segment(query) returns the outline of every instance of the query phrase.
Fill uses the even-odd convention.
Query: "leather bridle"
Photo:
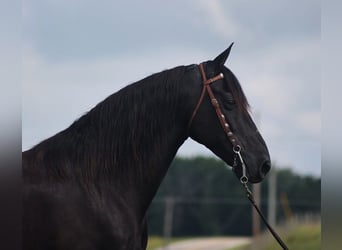
[[[199,67],[203,82],[203,85],[200,97],[196,105],[188,124],[188,130],[189,130],[194,119],[200,106],[204,99],[205,93],[207,92],[209,96],[211,102],[216,112],[217,116],[222,128],[228,139],[231,143],[233,147],[234,157],[235,155],[233,166],[233,168],[237,167],[238,163],[237,162],[237,158],[239,159],[242,167],[242,175],[239,180],[243,183],[248,183],[248,178],[246,174],[246,167],[240,152],[241,152],[241,147],[235,135],[232,131],[228,122],[220,107],[218,100],[215,97],[211,88],[211,84],[215,82],[224,78],[223,72],[211,78],[207,79],[205,72],[203,62],[199,66]]]
[[[273,236],[284,250],[287,250],[288,248],[277,233],[274,230],[267,221],[265,217],[257,205],[254,199],[253,195],[248,186],[248,178],[246,174],[246,166],[241,155],[241,147],[238,142],[237,138],[231,130],[230,126],[223,113],[217,100],[214,95],[210,85],[215,82],[224,78],[223,72],[209,79],[207,79],[205,72],[203,62],[199,66],[199,67],[203,81],[203,85],[200,97],[196,105],[188,124],[188,132],[190,129],[193,121],[198,111],[200,106],[204,99],[205,93],[207,92],[210,98],[211,103],[215,109],[217,116],[224,131],[227,137],[231,143],[233,147],[234,156],[233,169],[238,166],[237,159],[240,161],[242,169],[242,175],[240,178],[240,180],[246,190],[246,195],[247,197],[258,213]]]
[[[228,137],[233,146],[237,145],[237,141],[235,136],[232,132],[228,123],[220,107],[218,102],[213,93],[210,85],[215,82],[224,78],[223,72],[209,79],[206,78],[206,75],[204,69],[203,63],[202,62],[199,66],[199,67],[203,81],[203,85],[201,94],[196,106],[189,121],[188,128],[190,128],[194,118],[195,117],[200,106],[203,101],[206,92],[207,92],[210,98],[212,104],[215,109],[217,115],[221,125],[225,133]]]

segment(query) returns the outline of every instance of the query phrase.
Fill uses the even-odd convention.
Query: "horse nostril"
[[[265,161],[262,165],[260,169],[260,175],[263,177],[265,177],[268,172],[269,172],[271,168],[271,164],[270,161]]]

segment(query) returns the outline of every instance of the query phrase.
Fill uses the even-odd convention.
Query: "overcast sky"
[[[291,167],[298,173],[319,176],[321,172],[320,145],[320,11],[320,0],[287,1],[273,1],[269,0],[251,1],[243,0],[221,1],[217,0],[197,1],[184,0],[162,1],[101,1],[31,0],[23,2],[22,13],[23,17],[22,112],[22,144],[24,150],[63,129],[106,97],[126,85],[153,73],[179,65],[198,63],[215,57],[231,43],[235,42],[226,66],[230,68],[239,79],[252,107],[252,112],[269,148],[273,162],[278,166]],[[179,150],[179,155],[188,156],[203,154],[213,155],[210,151],[189,139]]]

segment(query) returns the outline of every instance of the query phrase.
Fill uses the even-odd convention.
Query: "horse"
[[[47,250],[90,249],[140,250],[146,249],[148,237],[146,212],[178,149],[189,137],[208,148],[217,156],[233,168],[235,175],[243,181],[260,182],[271,168],[270,157],[266,144],[251,117],[249,104],[238,80],[230,69],[224,65],[231,51],[232,44],[214,59],[197,64],[179,66],[156,73],[125,87],[108,97],[74,122],[69,127],[22,153],[23,189],[23,249]]]

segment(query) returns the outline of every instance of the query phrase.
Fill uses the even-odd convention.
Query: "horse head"
[[[233,167],[234,172],[241,181],[248,181],[255,183],[262,181],[265,176],[271,168],[270,156],[266,145],[263,139],[250,115],[248,103],[239,82],[232,72],[224,65],[228,57],[233,43],[228,48],[213,60],[204,62],[197,67],[194,73],[192,84],[191,98],[192,114],[189,124],[189,134],[192,139],[204,145],[229,165]]]

